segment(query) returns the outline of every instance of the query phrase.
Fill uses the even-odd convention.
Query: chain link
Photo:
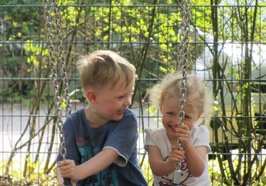
[[[182,82],[181,86],[182,86],[180,94],[181,96],[179,101],[180,109],[179,113],[180,125],[184,125],[185,113],[184,109],[186,101],[187,85],[187,67],[189,55],[189,39],[190,23],[191,19],[190,10],[190,4],[189,0],[181,0],[181,4],[180,5],[182,21],[181,26],[181,30],[180,39],[181,41],[179,51],[179,58],[178,69],[181,69],[182,73]],[[174,176],[173,185],[175,186],[179,186],[182,178],[181,164],[179,161],[174,172]],[[178,144],[180,150],[184,150],[181,142],[179,140]]]
[[[181,11],[182,20],[181,31],[180,38],[181,36],[181,42],[179,52],[179,69],[182,69],[182,83],[180,104],[180,117],[181,125],[183,125],[185,116],[184,108],[186,100],[185,100],[187,89],[186,90],[187,71],[187,67],[189,55],[189,35],[191,18],[190,11],[190,4],[189,0],[182,0],[180,5]]]
[[[46,27],[46,38],[48,42],[49,56],[49,61],[51,65],[51,76],[54,83],[55,93],[55,107],[56,125],[58,126],[59,132],[60,147],[59,152],[63,159],[66,159],[67,152],[65,146],[65,141],[63,133],[62,108],[66,107],[66,113],[69,114],[71,113],[70,104],[70,100],[68,88],[69,86],[68,81],[67,70],[65,61],[65,52],[63,44],[64,39],[63,34],[61,27],[61,18],[58,5],[56,0],[48,1],[50,0],[45,0],[44,6],[44,11]],[[62,89],[65,95],[61,96]]]

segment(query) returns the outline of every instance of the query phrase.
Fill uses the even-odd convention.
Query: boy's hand
[[[72,160],[66,159],[68,160],[64,160],[60,162],[59,161],[59,166],[58,164],[60,172],[63,178],[69,178],[73,180],[76,180],[76,170],[77,172],[76,166],[74,161]]]

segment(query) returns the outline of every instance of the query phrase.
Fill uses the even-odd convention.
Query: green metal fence
[[[86,103],[82,95],[75,65],[77,57],[98,49],[110,49],[119,53],[133,63],[136,67],[139,78],[137,82],[132,108],[137,114],[139,126],[139,137],[138,144],[139,160],[147,181],[152,185],[152,175],[147,162],[147,156],[143,148],[144,128],[161,128],[159,112],[149,109],[149,102],[145,91],[168,73],[175,71],[178,63],[178,51],[180,44],[180,26],[182,21],[179,1],[174,2],[166,1],[84,1],[62,1],[58,7],[54,4],[46,1],[18,2],[0,1],[0,143],[0,185],[56,185],[55,178],[55,159],[60,143],[56,122],[54,94],[55,88],[52,78],[53,74],[57,73],[60,86],[60,94],[64,97],[65,93],[70,96],[70,105],[72,112]],[[209,169],[213,185],[265,185],[266,147],[265,131],[266,121],[266,67],[266,7],[264,1],[240,1],[234,4],[227,1],[216,2],[198,1],[191,1],[191,14],[192,18],[189,39],[189,55],[188,70],[198,74],[203,77],[213,94],[215,99],[213,117],[206,119],[204,124],[209,127],[212,150],[210,156]],[[66,66],[69,86],[67,90],[63,85],[64,73],[59,65],[63,61]],[[55,59],[51,59],[49,55],[49,36],[53,39]],[[58,65],[57,71],[52,72],[51,61]],[[68,113],[63,113],[63,120]],[[59,14],[54,13],[58,8]]]

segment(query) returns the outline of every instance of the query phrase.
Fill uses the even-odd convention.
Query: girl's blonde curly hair
[[[212,97],[210,92],[201,78],[194,74],[187,74],[186,81],[186,91],[185,104],[189,104],[192,105],[195,112],[200,113],[200,117],[207,117],[211,113],[212,107]],[[177,72],[166,75],[164,79],[147,91],[150,98],[152,105],[158,109],[160,109],[161,105],[168,96],[172,96],[177,98],[177,101],[179,101],[181,97],[182,81],[182,73],[180,72]]]

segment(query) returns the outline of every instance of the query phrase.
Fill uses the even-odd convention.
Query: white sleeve
[[[195,126],[193,131],[192,132],[192,142],[195,147],[199,146],[203,146],[207,147],[209,153],[209,151],[211,151],[210,145],[209,142],[209,132],[207,127],[205,126],[199,125],[201,126]]]

